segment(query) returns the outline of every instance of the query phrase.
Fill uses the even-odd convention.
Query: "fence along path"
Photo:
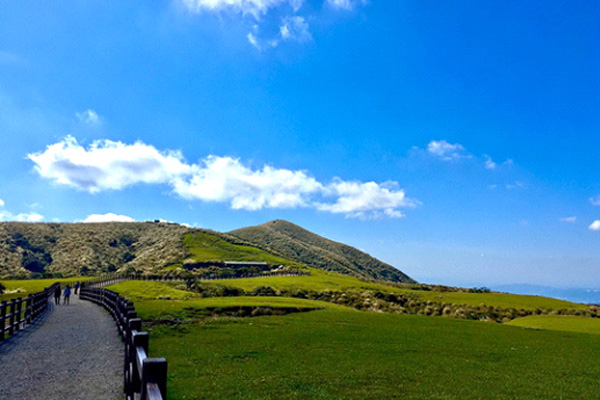
[[[29,327],[0,344],[0,398],[27,400],[32,399],[61,400],[65,399],[92,400],[117,400],[123,397],[123,365],[124,349],[113,320],[104,310],[90,302],[80,300],[77,295],[72,294],[70,305],[49,305],[50,312],[44,315]]]

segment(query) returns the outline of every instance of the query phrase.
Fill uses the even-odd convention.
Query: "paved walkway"
[[[117,400],[123,398],[123,346],[113,319],[100,307],[88,301],[81,301],[77,295],[71,295],[71,305],[51,305],[49,311],[37,321],[14,337],[0,344],[0,399],[39,400]]]

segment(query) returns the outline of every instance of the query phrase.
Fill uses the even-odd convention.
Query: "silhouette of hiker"
[[[68,305],[71,293],[71,289],[69,285],[67,285],[64,291],[64,294],[63,305]]]
[[[80,283],[78,282],[76,282],[74,286],[74,294],[78,295],[76,294],[78,294],[78,290],[80,286]]]
[[[59,305],[60,303],[61,290],[60,285],[57,285],[55,289],[54,294],[55,305]]]

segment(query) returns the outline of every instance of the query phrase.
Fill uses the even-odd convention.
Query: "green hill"
[[[399,270],[353,247],[324,238],[284,220],[275,220],[262,225],[234,230],[229,233],[268,251],[276,253],[291,260],[306,264],[317,268],[362,278],[386,280],[396,282],[415,283],[415,281]]]

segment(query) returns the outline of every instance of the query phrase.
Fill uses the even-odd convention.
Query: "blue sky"
[[[0,135],[3,151],[0,161],[0,219],[78,222],[111,214],[140,221],[161,219],[224,231],[279,218],[289,220],[317,233],[357,247],[393,265],[420,281],[458,285],[534,284],[600,287],[600,182],[598,178],[600,139],[600,5],[596,2],[491,2],[318,0],[175,0],[160,2],[6,1],[0,3]]]

